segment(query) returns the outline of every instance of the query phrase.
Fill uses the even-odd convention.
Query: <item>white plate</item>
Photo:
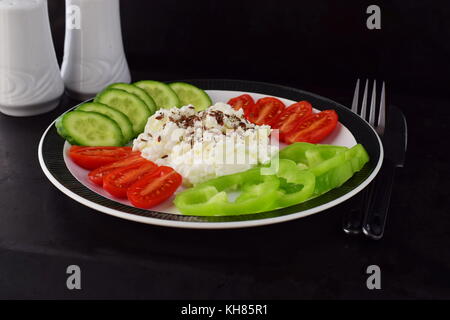
[[[53,122],[43,135],[39,145],[39,161],[45,174],[54,185],[69,197],[95,210],[121,218],[138,222],[164,226],[188,228],[233,228],[263,225],[281,222],[299,218],[328,209],[348,199],[363,189],[375,176],[381,166],[383,155],[382,145],[377,135],[367,123],[344,107],[330,100],[305,92],[295,89],[261,83],[224,80],[198,80],[190,82],[203,88],[214,88],[215,85],[221,89],[225,84],[236,88],[236,83],[241,84],[244,90],[206,90],[214,102],[226,102],[230,99],[244,93],[250,94],[255,100],[267,96],[275,96],[288,105],[300,100],[308,100],[320,109],[335,109],[339,114],[340,122],[336,130],[321,143],[352,147],[358,142],[365,146],[371,157],[371,162],[344,185],[322,196],[293,207],[258,214],[226,217],[198,217],[181,215],[172,203],[173,197],[162,204],[149,210],[143,210],[132,207],[128,201],[112,197],[101,188],[91,183],[87,177],[88,171],[77,166],[66,154],[70,145],[62,140],[57,134]],[[259,93],[245,90],[246,85],[252,88],[256,86]],[[348,126],[359,129],[352,133]],[[290,91],[289,96],[283,95],[285,90]],[[265,94],[265,86],[271,94]],[[279,90],[280,95],[276,95],[275,90]]]

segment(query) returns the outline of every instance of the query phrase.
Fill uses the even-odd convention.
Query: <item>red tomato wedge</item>
[[[106,175],[103,179],[103,187],[107,192],[116,197],[121,198],[126,198],[128,188],[135,182],[145,175],[153,172],[157,170],[158,166],[152,162],[147,160],[146,162],[142,163],[138,162],[125,167],[115,169]]]
[[[72,146],[69,151],[69,156],[75,163],[81,167],[89,170],[93,170],[101,166],[103,166],[124,158],[128,156],[132,153],[132,147],[90,147]]]
[[[177,189],[181,185],[182,179],[181,175],[177,173],[174,169],[164,166],[160,166],[155,172],[145,175],[128,188],[127,195],[129,200],[134,206],[146,209],[156,205],[168,199]]]
[[[291,131],[286,134],[285,139],[287,143],[301,142],[316,143],[320,142],[325,138],[334,130],[336,126],[338,121],[338,117],[337,113],[333,110],[326,110],[319,113],[311,115],[307,117],[301,122]]]
[[[88,177],[91,181],[100,186],[103,186],[103,178],[109,173],[118,168],[129,166],[138,163],[142,164],[146,162],[147,160],[141,157],[139,152],[134,153],[134,152],[128,157],[120,160],[104,166],[102,166],[92,171],[88,175]]]
[[[228,101],[229,106],[230,105],[236,110],[243,108],[244,112],[244,115],[247,115],[255,103],[253,99],[250,95],[246,94],[244,94],[237,97],[233,98]]]
[[[279,137],[281,141],[284,141],[285,134],[292,130],[297,125],[304,119],[308,116],[312,114],[312,106],[309,102],[305,101],[300,101],[288,107],[282,111],[272,123],[271,127],[274,129],[279,129]]]
[[[265,125],[270,125],[275,118],[285,109],[284,103],[277,99],[272,97],[266,97],[258,100],[250,109],[247,117],[249,121],[255,124],[260,125],[267,124]]]

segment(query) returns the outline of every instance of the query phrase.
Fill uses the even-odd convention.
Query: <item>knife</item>
[[[371,192],[365,211],[363,223],[363,233],[370,238],[377,240],[381,239],[384,233],[393,185],[395,172],[396,169],[404,166],[407,147],[407,124],[405,116],[399,108],[391,106],[389,115],[386,119],[386,129],[382,139],[384,150],[384,158],[382,167],[374,180]]]

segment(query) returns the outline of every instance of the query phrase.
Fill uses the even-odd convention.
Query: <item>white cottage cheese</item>
[[[252,124],[244,118],[242,110],[235,111],[229,104],[217,103],[204,111],[196,112],[193,106],[185,106],[181,108],[163,109],[156,112],[148,121],[144,132],[135,139],[133,145],[133,150],[140,151],[143,157],[160,165],[170,166],[183,176],[183,184],[188,185],[196,184],[220,176],[245,171],[259,164],[267,163],[278,150],[278,145],[270,145],[271,126],[260,126]]]

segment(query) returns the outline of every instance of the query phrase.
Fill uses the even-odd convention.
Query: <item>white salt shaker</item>
[[[48,112],[57,106],[60,98],[64,91],[64,87],[56,57],[52,40],[46,0],[0,0],[0,111],[5,114],[13,116],[30,116]]]
[[[121,29],[119,0],[66,0],[66,27],[64,57],[61,70],[67,92],[71,97],[81,100],[89,99],[108,85],[115,82],[130,82],[131,78],[123,47]]]

